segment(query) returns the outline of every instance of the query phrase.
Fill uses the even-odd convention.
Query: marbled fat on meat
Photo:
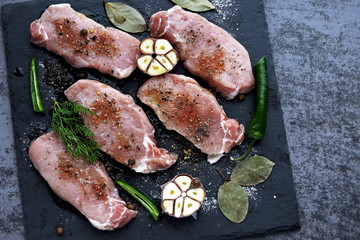
[[[91,223],[95,227],[101,230],[112,230],[123,227],[127,223],[136,216],[137,212],[127,208],[125,202],[119,197],[117,189],[107,173],[103,164],[99,162],[90,166],[84,159],[72,159],[65,151],[65,146],[59,138],[52,132],[38,137],[31,145],[29,149],[29,156],[34,166],[48,183],[52,190],[62,199],[70,203],[84,215]]]
[[[151,78],[141,86],[138,92],[138,96],[141,101],[151,107],[167,129],[176,131],[192,142],[195,146],[208,155],[208,162],[215,163],[224,153],[229,152],[233,146],[240,145],[244,138],[244,126],[239,124],[235,119],[228,119],[223,109],[218,103],[216,99],[207,89],[203,88],[193,79],[182,75],[172,74],[167,74],[160,76]]]
[[[40,47],[44,47],[53,52],[61,56],[70,64],[76,68],[94,68],[101,72],[112,76],[119,79],[125,78],[131,74],[136,68],[136,62],[139,55],[139,41],[130,35],[122,31],[110,27],[106,28],[92,20],[84,15],[73,10],[69,4],[58,4],[54,5],[50,5],[46,11],[41,15],[40,19],[33,21],[30,26],[31,42]]]
[[[156,141],[154,137],[154,129],[143,110],[136,104],[131,96],[123,94],[115,89],[107,85],[94,80],[79,80],[64,92],[69,100],[73,101],[94,111],[97,115],[92,115],[82,116],[86,125],[94,134],[94,139],[105,153],[110,155],[116,160],[123,164],[128,166],[137,172],[148,173],[168,168],[175,163],[177,159],[177,155],[169,152],[165,149],[156,147]]]
[[[184,62],[184,66],[193,74],[200,77],[219,93],[228,99],[233,99],[240,93],[246,93],[252,90],[255,83],[250,60],[249,55],[245,48],[225,30],[211,23],[198,14],[189,12],[182,9],[178,5],[166,11],[161,11],[152,15],[149,25],[152,37],[168,39],[178,52],[180,59]]]

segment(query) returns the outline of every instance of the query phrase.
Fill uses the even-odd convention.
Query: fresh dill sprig
[[[70,157],[75,158],[79,158],[83,157],[90,164],[96,163],[101,156],[100,148],[95,141],[91,139],[94,135],[84,124],[83,120],[81,116],[82,115],[90,114],[95,115],[95,113],[89,109],[83,106],[76,104],[76,102],[66,101],[62,103],[58,102],[54,99],[54,105],[52,119],[52,129],[57,136],[61,138],[66,147],[66,151]]]

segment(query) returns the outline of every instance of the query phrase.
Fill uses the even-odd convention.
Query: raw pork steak
[[[29,156],[34,166],[48,183],[51,188],[59,197],[73,205],[76,208],[90,221],[93,226],[101,230],[112,230],[122,227],[136,216],[137,212],[127,208],[125,202],[119,197],[117,189],[107,173],[103,164],[99,162],[93,165],[89,165],[84,159],[71,159],[65,151],[65,146],[59,138],[52,132],[41,136],[32,143],[29,149]]]
[[[182,9],[178,5],[166,11],[161,11],[152,15],[149,25],[152,37],[168,39],[178,52],[180,59],[184,62],[184,66],[193,74],[200,77],[219,93],[228,99],[234,99],[238,93],[246,93],[253,89],[255,83],[250,60],[249,55],[245,48],[225,30],[211,23],[198,14],[189,12]]]
[[[45,47],[49,50],[63,57],[68,63],[77,68],[93,68],[103,73],[111,75],[119,79],[129,76],[136,69],[136,62],[139,55],[139,41],[130,35],[122,31],[112,28],[106,28],[92,20],[88,18],[84,15],[73,10],[69,4],[58,4],[54,5],[50,5],[47,10],[43,13],[40,19],[34,21],[30,26],[31,42],[40,47]]]
[[[64,92],[70,101],[73,101],[94,111],[98,115],[91,115],[83,116],[85,123],[94,134],[94,140],[100,145],[102,150],[113,157],[117,161],[128,166],[137,172],[148,173],[168,168],[175,163],[177,159],[177,155],[162,148],[157,148],[154,136],[154,129],[143,110],[136,104],[131,96],[124,94],[105,84],[92,80],[79,80]]]
[[[192,142],[195,146],[208,155],[208,161],[213,164],[222,156],[224,152],[229,152],[233,146],[240,145],[244,137],[244,126],[239,124],[236,120],[227,118],[223,109],[218,103],[215,97],[209,91],[202,87],[193,79],[182,75],[172,74],[166,74],[161,76],[151,78],[139,88],[138,96],[141,101],[151,107],[167,129],[176,131]]]

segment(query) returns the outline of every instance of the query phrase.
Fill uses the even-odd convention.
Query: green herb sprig
[[[66,147],[66,151],[70,157],[75,158],[79,158],[83,157],[90,164],[96,163],[101,156],[100,148],[96,142],[90,138],[94,136],[94,134],[84,124],[81,114],[85,115],[88,114],[95,115],[95,113],[89,109],[85,107],[79,105],[74,102],[68,101],[61,103],[54,100],[54,104],[52,120],[52,129],[57,136],[61,138]]]

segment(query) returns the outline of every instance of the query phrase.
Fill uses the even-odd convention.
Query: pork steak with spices
[[[137,212],[127,208],[125,202],[120,198],[116,187],[107,173],[104,166],[101,162],[91,165],[84,159],[73,159],[66,153],[64,143],[52,132],[38,137],[30,146],[29,151],[29,156],[31,161],[42,177],[46,180],[53,191],[62,199],[70,203],[84,215],[90,222],[95,227],[101,230],[113,230],[117,228],[121,228],[135,217]]]
[[[96,113],[96,115],[89,115],[83,116],[85,125],[95,134],[94,139],[98,144],[102,150],[111,156],[117,161],[128,166],[137,172],[146,173],[167,169],[177,161],[177,154],[171,153],[165,149],[157,147],[154,135],[155,130],[143,110],[136,104],[130,95],[126,95],[107,85],[94,80],[79,80],[65,91],[66,97],[70,100],[88,108]]]
[[[206,89],[202,87],[193,79],[182,75],[172,74],[165,74],[161,76],[151,78],[141,86],[138,92],[138,96],[141,101],[151,107],[167,129],[176,131],[192,142],[195,146],[208,155],[208,162],[213,163],[220,159],[223,154],[229,152],[233,146],[240,145],[244,138],[244,126],[239,124],[235,119],[229,119],[213,95]]]
[[[119,79],[125,78],[131,74],[135,69],[137,64],[137,59],[139,55],[139,41],[130,35],[122,31],[110,27],[106,28],[82,14],[77,12],[68,4],[57,4],[49,6],[39,19],[32,22],[30,26],[31,42],[40,47],[44,47],[62,57],[71,65],[76,68],[93,68],[101,72],[112,76]]]
[[[186,11],[179,6],[175,6],[167,11],[160,11],[151,16],[149,25],[152,37],[159,38],[165,38],[172,44],[177,51],[180,59],[184,62],[184,66],[193,74],[203,79],[209,86],[213,88],[227,99],[233,99],[240,93],[246,93],[252,90],[255,84],[255,80],[253,74],[249,54],[243,46],[225,30],[208,21],[203,17],[198,14]]]

